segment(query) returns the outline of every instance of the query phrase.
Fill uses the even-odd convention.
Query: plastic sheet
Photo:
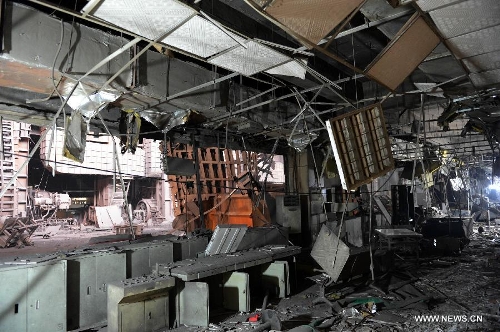
[[[81,113],[87,122],[110,103],[115,101],[122,94],[114,89],[104,89],[97,92],[95,88],[85,84],[78,82],[78,85],[73,93],[69,98],[67,103],[72,109]],[[65,84],[64,90],[62,94],[64,98],[68,98],[69,93],[73,87],[73,84]]]
[[[315,140],[318,136],[316,133],[311,133],[307,134],[297,134],[292,137],[288,139],[288,145],[293,148],[299,152],[302,152],[311,142]]]
[[[200,113],[196,111],[187,109],[189,110],[177,110],[172,113],[159,113],[158,111],[150,110],[144,110],[139,112],[140,116],[157,127],[162,130],[162,132],[166,133],[175,127],[189,123],[197,123],[197,124],[205,122],[206,118]]]
[[[85,149],[86,145],[86,141],[87,125],[83,118],[82,114],[78,111],[73,111],[72,115],[67,119],[67,128],[65,134],[64,147],[63,154],[65,157],[78,162],[83,163],[84,159]]]

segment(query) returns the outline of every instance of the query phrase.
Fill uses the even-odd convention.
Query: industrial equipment
[[[57,220],[56,215],[57,211],[62,210],[68,210],[71,204],[71,199],[68,194],[54,193],[36,189],[28,189],[28,209],[29,217],[38,222],[52,223],[56,223],[62,220]]]

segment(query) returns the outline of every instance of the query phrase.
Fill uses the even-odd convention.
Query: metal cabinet
[[[121,249],[126,250],[127,256],[127,278],[133,278],[151,274],[153,267],[157,264],[164,264],[173,262],[173,242],[150,242],[131,244],[121,247]]]
[[[208,244],[209,240],[209,236],[201,236],[189,238],[178,238],[174,236],[171,236],[167,238],[169,242],[173,242],[173,258],[174,262],[179,261],[186,259],[196,258],[199,253],[204,252]]]
[[[106,322],[107,315],[106,303],[107,295],[107,287],[109,283],[113,281],[122,280],[126,278],[126,256],[124,252],[103,252],[76,256],[68,259],[68,296],[67,300],[68,330],[70,330],[93,327]]]
[[[112,283],[109,286],[107,302],[108,313],[107,314],[108,319],[107,332],[144,332],[155,331],[169,326],[169,290],[175,286],[175,279],[172,277],[158,276],[145,276]]]
[[[0,287],[0,331],[66,331],[66,261],[60,260],[48,263],[37,263],[20,266],[8,266],[0,268],[0,279],[2,283]]]

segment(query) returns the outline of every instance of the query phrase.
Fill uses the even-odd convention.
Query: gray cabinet
[[[89,254],[72,257],[68,259],[68,296],[67,300],[68,330],[87,328],[99,325],[105,323],[107,316],[106,304],[107,294],[107,285],[113,281],[122,280],[126,278],[126,255],[122,252],[103,252],[99,253]]]
[[[107,314],[108,319],[107,332],[144,332],[155,331],[161,329],[168,328],[169,324],[169,290],[175,286],[175,279],[172,277],[156,276],[145,276],[112,283],[109,286],[107,302],[108,313]]]
[[[61,260],[48,263],[43,263],[18,266],[8,266],[0,268],[0,278],[1,282],[0,289],[0,331],[27,331],[31,332],[46,331],[66,331],[66,261]]]
[[[127,251],[127,278],[133,278],[151,274],[153,267],[157,264],[164,264],[173,262],[173,242],[147,242],[143,243],[130,244],[120,248]]]

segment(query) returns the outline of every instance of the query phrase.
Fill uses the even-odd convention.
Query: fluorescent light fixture
[[[376,178],[385,174],[394,168],[394,163],[388,134],[380,104],[376,104],[347,113],[332,119],[327,122],[327,129],[335,158],[339,175],[343,189],[348,190],[354,190],[364,184],[368,184]]]

